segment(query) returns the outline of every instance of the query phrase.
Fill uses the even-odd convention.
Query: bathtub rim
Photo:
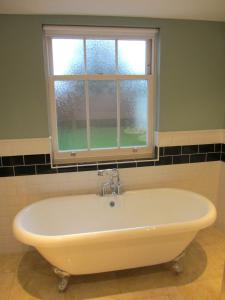
[[[33,233],[24,228],[22,224],[22,218],[27,208],[36,205],[37,201],[24,208],[15,216],[13,223],[13,231],[18,240],[28,245],[36,247],[62,247],[75,245],[81,245],[89,243],[110,242],[117,240],[145,238],[149,237],[166,235],[192,231],[198,231],[213,224],[216,219],[217,213],[214,204],[204,196],[198,193],[183,189],[171,188],[152,188],[150,189],[140,189],[141,191],[154,190],[173,190],[187,192],[200,196],[206,203],[208,208],[208,212],[200,218],[194,220],[183,222],[178,222],[166,224],[144,226],[140,227],[134,227],[119,229],[107,230],[92,232],[68,234],[64,235],[44,235]],[[39,202],[52,199],[61,198],[59,197],[50,197],[37,202]],[[73,195],[78,197],[81,195]],[[97,195],[95,194],[87,194],[90,195]],[[66,197],[72,197],[71,196],[64,196]]]

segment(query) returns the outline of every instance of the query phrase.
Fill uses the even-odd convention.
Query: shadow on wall
[[[171,272],[168,264],[154,266],[128,270],[113,272],[91,275],[75,276],[71,278],[70,283],[65,295],[66,299],[84,299],[102,297],[114,295],[121,293],[135,292],[160,288],[165,288],[171,286],[177,286],[190,283],[198,278],[204,271],[207,265],[207,257],[205,252],[198,242],[194,241],[186,251],[186,256],[181,260],[184,268],[184,272],[178,276]],[[50,265],[35,251],[33,252],[27,252],[23,257],[18,268],[17,275],[21,293],[27,293],[39,299],[50,300],[64,299],[64,295],[59,293],[57,288],[58,284],[58,279],[53,273]]]

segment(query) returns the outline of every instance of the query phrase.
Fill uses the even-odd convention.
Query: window
[[[98,161],[119,159],[150,158],[153,152],[154,110],[154,97],[156,54],[155,37],[158,30],[122,28],[111,28],[64,26],[44,26],[47,54],[48,76],[48,89],[50,102],[51,130],[54,161],[83,162]]]

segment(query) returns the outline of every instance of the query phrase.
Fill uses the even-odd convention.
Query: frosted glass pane
[[[84,73],[84,51],[83,40],[81,39],[52,39],[53,62],[54,75],[71,75]]]
[[[147,144],[147,118],[148,104],[147,96],[148,98],[147,85],[147,80],[121,80],[120,83],[120,107],[121,125],[120,132],[121,146],[141,146]]]
[[[104,148],[115,147],[117,144],[117,122],[116,115],[117,117],[116,96],[116,85],[115,81],[89,81],[89,88],[90,118],[91,148]]]
[[[118,67],[119,73],[123,74],[144,75],[146,72],[145,67],[146,69],[146,41],[137,41],[119,40],[118,43]]]
[[[91,74],[102,73],[115,73],[116,68],[115,65],[115,41],[113,40],[86,40],[87,65],[87,73]]]
[[[84,93],[84,81],[55,81],[55,93],[57,113],[58,139],[59,150],[70,150],[83,149],[87,148],[86,123],[86,109]]]

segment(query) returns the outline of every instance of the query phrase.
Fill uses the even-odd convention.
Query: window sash
[[[81,76],[88,76],[92,75],[96,76],[98,75],[111,76],[117,76],[115,75],[122,76],[147,76],[148,74],[152,74],[154,71],[154,40],[152,39],[141,38],[137,39],[132,38],[131,40],[141,40],[146,42],[146,55],[145,59],[146,61],[145,70],[145,74],[141,75],[127,75],[118,73],[118,37],[110,37],[115,40],[115,57],[116,71],[115,73],[107,74],[108,73],[100,74],[88,74],[87,72],[87,68],[86,47],[86,40],[89,38],[82,36],[84,37],[79,37],[84,40],[84,61],[85,73],[83,74],[75,75],[77,74],[71,75],[54,75],[53,58],[52,43],[52,39],[54,39],[54,37],[46,37],[47,45],[48,69],[48,72],[49,76]],[[76,38],[78,38],[77,36],[70,36],[69,39]],[[124,36],[124,40],[129,40],[129,39],[125,37]],[[101,39],[102,38],[96,37],[97,40]],[[63,36],[60,38],[64,38]]]
[[[154,121],[153,117],[154,113],[154,95],[155,79],[154,75],[155,69],[155,39],[156,30],[131,29],[123,30],[117,28],[115,33],[115,28],[102,28],[105,29],[103,33],[96,28],[88,28],[88,34],[84,35],[81,27],[76,27],[75,31],[82,32],[82,35],[77,35],[74,31],[74,27],[68,29],[68,28],[48,26],[44,28],[46,36],[46,40],[48,73],[48,90],[50,101],[51,128],[53,153],[53,160],[60,162],[89,162],[103,160],[128,159],[149,158],[149,156],[153,154],[153,135]],[[147,39],[146,52],[149,55],[146,58],[146,68],[151,63],[150,69],[146,69],[146,72],[151,74],[139,75],[107,74],[90,74],[68,75],[53,75],[52,38],[57,37],[80,38],[85,39],[95,37],[98,39],[105,38],[123,39],[140,40]],[[87,122],[88,150],[77,150],[59,151],[58,142],[57,114],[56,101],[54,93],[54,83],[57,79],[58,81],[75,80],[83,80],[85,84],[86,110]],[[112,80],[116,81],[117,123],[117,148],[97,149],[90,149],[90,124],[88,88],[87,86],[89,80]],[[147,140],[148,142],[147,146],[120,147],[120,110],[119,87],[118,89],[119,80],[148,80],[148,114],[147,127],[148,133]],[[86,69],[86,51],[84,48],[84,55],[85,71]],[[118,64],[118,60],[116,57],[116,64]],[[118,70],[118,65],[116,65],[116,70]],[[116,55],[118,55],[117,48],[116,50]],[[69,30],[66,32],[63,30],[65,29]],[[102,34],[98,35],[99,31]]]
[[[153,95],[153,75],[148,75],[150,76],[145,76],[148,81],[148,108],[147,131],[147,146],[131,146],[127,147],[123,146],[120,146],[120,100],[118,94],[118,86],[117,89],[117,122],[119,121],[119,124],[117,123],[117,147],[113,148],[97,148],[90,148],[90,126],[89,105],[89,101],[87,84],[87,80],[85,80],[86,109],[87,135],[87,139],[88,149],[86,150],[72,149],[74,150],[59,150],[58,135],[57,111],[56,104],[56,99],[54,93],[54,86],[55,78],[50,80],[49,81],[49,89],[51,92],[50,101],[51,99],[52,123],[52,142],[53,148],[55,155],[54,154],[55,159],[71,159],[71,158],[82,161],[87,157],[87,161],[91,161],[93,157],[93,159],[104,158],[111,159],[115,158],[115,156],[123,158],[130,157],[136,158],[151,155],[153,151],[153,131],[151,130],[153,127],[153,120],[151,117],[153,114],[153,107],[150,100]],[[104,75],[101,75],[101,78],[96,80],[104,80]],[[116,85],[119,85],[119,80],[116,80]],[[137,80],[135,75],[133,79]],[[134,76],[130,75],[129,79]]]

